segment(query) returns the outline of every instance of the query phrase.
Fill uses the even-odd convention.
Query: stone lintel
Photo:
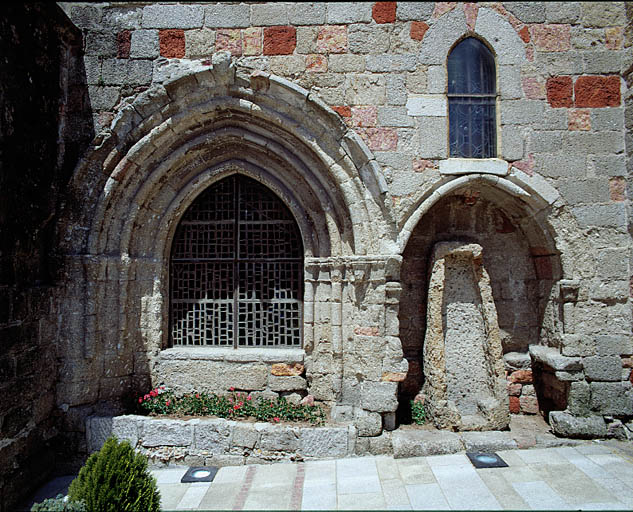
[[[505,160],[493,158],[483,159],[455,158],[450,158],[439,162],[439,170],[441,175],[455,175],[475,173],[482,174],[490,174],[498,176],[504,176],[508,175],[508,164]]]
[[[305,356],[305,351],[302,349],[289,349],[243,348],[238,349],[228,348],[204,347],[193,347],[189,348],[181,347],[176,348],[171,348],[161,351],[160,356],[160,360],[202,360],[236,362],[257,362],[280,363],[303,363]]]

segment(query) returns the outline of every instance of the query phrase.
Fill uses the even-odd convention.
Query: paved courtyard
[[[220,468],[212,483],[183,484],[179,481],[188,468],[176,467],[152,470],[158,481],[164,510],[335,510],[371,510],[380,509],[411,510],[439,509],[588,510],[633,510],[633,456],[603,442],[588,442],[574,446],[501,451],[497,452],[509,466],[504,468],[475,469],[464,452],[456,454],[398,459],[388,456],[377,456],[306,462],[240,466]]]

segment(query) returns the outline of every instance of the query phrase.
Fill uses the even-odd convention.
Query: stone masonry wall
[[[205,125],[207,112],[191,112],[206,89],[215,91],[231,80],[229,67],[216,52],[229,51],[234,71],[232,105],[263,95],[263,102],[252,107],[253,118],[268,107],[274,91],[285,90],[287,102],[275,119],[289,132],[306,133],[291,105],[307,109],[319,102],[321,114],[304,114],[306,131],[320,115],[355,132],[366,149],[354,174],[337,183],[328,174],[336,165],[309,168],[335,198],[318,219],[339,235],[337,260],[325,251],[306,259],[305,363],[307,391],[336,406],[335,413],[350,418],[371,415],[371,436],[394,423],[398,389],[405,389],[402,349],[420,379],[418,352],[422,342],[415,318],[424,308],[425,258],[416,244],[432,218],[442,237],[462,236],[485,239],[494,249],[489,267],[507,353],[514,351],[545,369],[547,385],[533,381],[534,393],[580,416],[633,415],[631,380],[631,240],[625,130],[625,103],[629,98],[623,75],[632,62],[624,2],[480,2],[342,2],[338,3],[60,4],[84,35],[86,76],[95,132],[102,134],[80,165],[87,184],[77,221],[64,243],[67,252],[78,255],[68,267],[76,298],[91,297],[86,306],[67,314],[69,329],[87,348],[70,347],[61,358],[71,368],[57,398],[77,414],[72,429],[79,437],[96,403],[113,407],[137,386],[160,380],[167,339],[163,296],[167,289],[157,276],[164,262],[155,255],[169,254],[134,238],[143,228],[140,220],[119,237],[119,212],[93,211],[93,205],[141,179],[155,154],[168,150],[173,172],[147,183],[146,203],[132,203],[131,213],[157,225],[174,212],[163,189],[183,187],[185,172],[209,157],[182,150]],[[475,34],[489,45],[496,57],[498,158],[472,162],[448,158],[446,76],[445,63],[449,50],[461,37]],[[492,205],[467,229],[456,229],[469,218],[447,204],[481,196]],[[97,214],[105,232],[103,254],[87,246]],[[137,253],[118,252],[117,238],[134,241]],[[324,134],[310,131],[309,145],[331,144]],[[297,180],[296,197],[312,197],[314,190]],[[278,176],[300,176],[281,158]],[[196,69],[176,84],[170,81],[176,69]],[[385,270],[391,259],[403,264],[403,273]],[[366,221],[352,220],[358,211],[371,212]],[[99,383],[85,390],[77,383],[98,379]],[[172,127],[198,115],[181,131]],[[532,352],[532,346],[550,348],[553,353]],[[504,264],[516,274],[506,283]],[[526,382],[520,396],[533,397]],[[443,211],[451,215],[453,224],[444,224]],[[125,321],[120,321],[127,305],[131,305]],[[340,197],[364,199],[345,203]],[[423,286],[408,293],[411,283]],[[349,152],[337,162],[351,161]],[[142,145],[154,136],[157,144]],[[80,322],[92,327],[81,332]]]
[[[55,4],[9,4],[0,17],[0,73],[3,77],[0,87],[0,391],[3,397],[0,411],[0,511],[15,510],[15,503],[48,478],[54,469],[56,447],[65,440],[57,435],[63,427],[63,418],[55,408],[55,391],[57,368],[58,305],[55,300],[60,278],[60,260],[55,241],[56,227],[65,184],[76,163],[77,156],[93,136],[91,115],[88,125],[84,124],[81,47],[81,34]]]

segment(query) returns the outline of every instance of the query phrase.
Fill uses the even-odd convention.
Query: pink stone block
[[[352,122],[353,126],[360,127],[376,127],[377,123],[377,107],[373,106],[355,106],[351,108]]]
[[[591,128],[590,111],[586,109],[570,109],[568,112],[568,129],[572,131],[589,131]]]
[[[316,54],[306,55],[306,71],[311,72],[327,72],[328,64],[327,57],[323,55]]]
[[[397,131],[392,128],[365,128],[359,130],[359,134],[366,142],[370,150],[375,151],[396,151],[397,149],[398,138]]]
[[[546,91],[545,82],[544,78],[540,77],[524,77],[522,80],[522,87],[526,98],[529,99],[541,100],[546,98]]]
[[[228,51],[235,56],[242,56],[242,42],[240,29],[218,29],[216,36],[216,51],[224,50]]]
[[[248,56],[256,56],[262,54],[262,29],[255,27],[251,27],[243,30],[243,55]]]
[[[570,50],[571,46],[570,39],[571,30],[569,24],[534,24],[531,28],[531,38],[536,48],[542,51],[555,52],[561,52]]]
[[[324,26],[319,29],[317,39],[317,52],[322,53],[346,53],[348,45],[347,28],[346,26]]]

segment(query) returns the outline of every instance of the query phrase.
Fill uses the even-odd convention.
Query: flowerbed
[[[138,404],[141,412],[152,415],[213,416],[229,419],[248,418],[275,423],[283,421],[306,421],[314,425],[322,425],[325,421],[325,414],[321,406],[314,404],[309,394],[300,404],[289,403],[283,396],[274,399],[259,397],[254,398],[249,394],[237,392],[232,387],[228,396],[202,392],[195,392],[177,396],[171,391],[161,386],[138,398]]]

